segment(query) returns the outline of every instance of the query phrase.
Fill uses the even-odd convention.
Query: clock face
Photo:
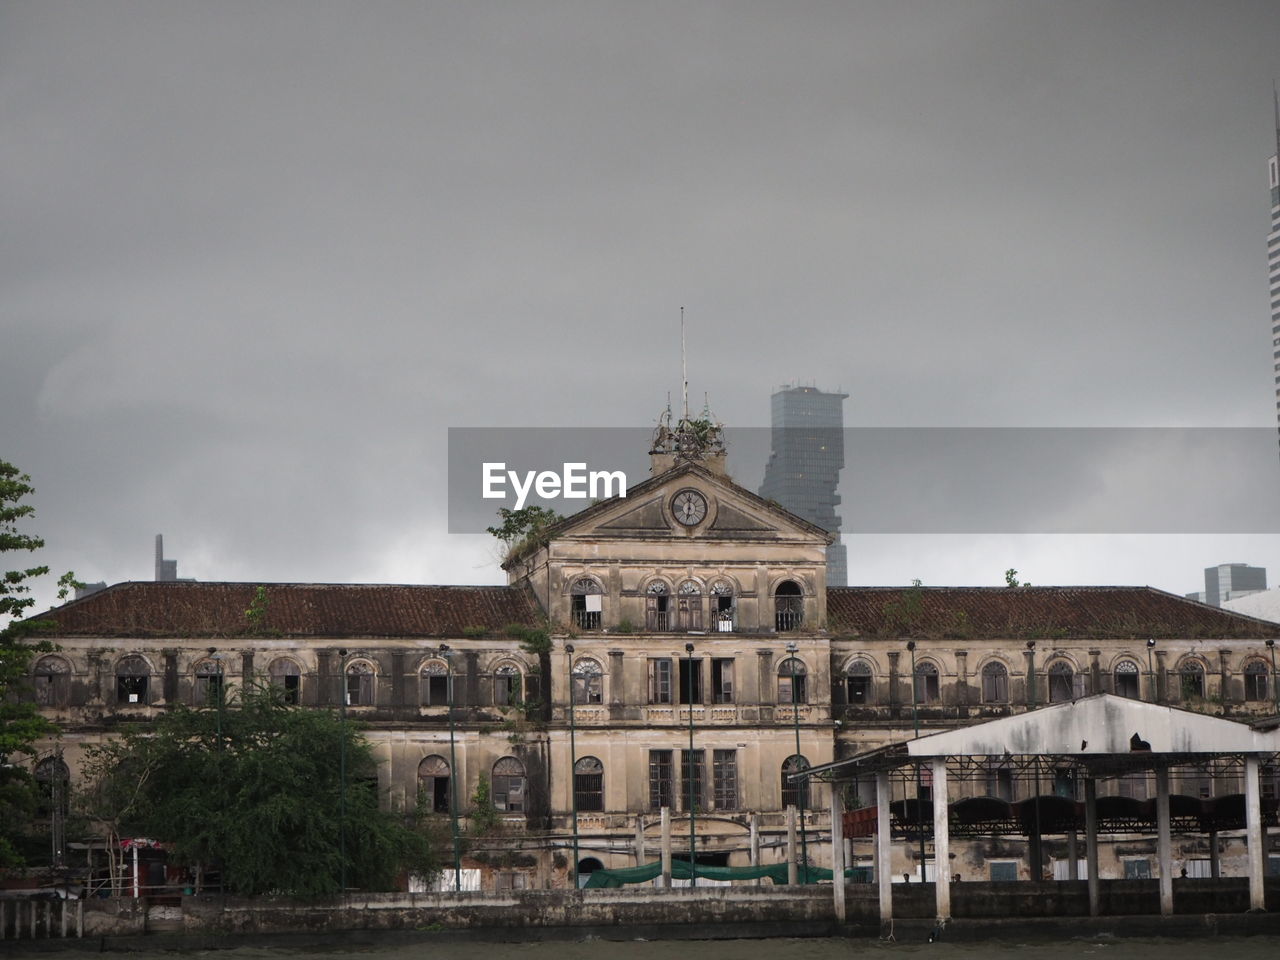
[[[694,526],[701,522],[707,514],[707,501],[702,494],[694,490],[684,490],[677,494],[672,501],[672,510],[676,520],[686,526]]]

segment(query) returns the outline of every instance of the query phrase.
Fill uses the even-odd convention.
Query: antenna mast
[[[687,366],[685,340],[685,328],[684,307],[680,307],[681,327],[681,354],[682,370],[683,392],[683,417],[686,422],[689,419]]]

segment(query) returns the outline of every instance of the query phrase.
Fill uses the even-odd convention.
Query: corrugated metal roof
[[[263,584],[268,603],[262,628],[254,631],[246,615],[260,584],[213,582],[123,582],[39,616],[58,624],[52,636],[167,637],[239,636],[258,632],[288,636],[355,637],[409,637],[462,636],[465,630],[499,631],[510,622],[534,627],[544,619],[531,593],[523,588],[504,586],[437,586],[358,584]]]
[[[827,592],[828,629],[834,634],[930,638],[1044,639],[1139,638],[1170,639],[1280,637],[1280,625],[1202,604],[1146,586],[1068,587],[830,587]]]

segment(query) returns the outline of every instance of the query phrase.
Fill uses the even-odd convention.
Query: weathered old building
[[[1238,718],[1276,712],[1272,647],[1280,626],[1209,607],[1146,587],[827,588],[827,533],[735,484],[724,472],[722,448],[659,441],[649,479],[550,527],[508,556],[506,587],[124,582],[51,611],[59,649],[34,663],[34,695],[64,732],[44,766],[46,776],[75,775],[83,749],[127,723],[153,717],[174,703],[208,704],[236,684],[270,679],[302,707],[339,709],[364,722],[378,758],[380,786],[390,806],[402,809],[424,794],[435,810],[466,815],[482,776],[504,823],[485,882],[526,886],[565,883],[575,809],[582,868],[627,866],[656,858],[660,809],[672,810],[675,855],[688,856],[691,812],[699,862],[735,865],[783,860],[787,806],[800,805],[810,842],[830,829],[825,785],[796,786],[787,773],[907,738],[1101,691]],[[998,775],[968,790],[1012,800],[1027,786]],[[1226,790],[1213,770],[1183,792]],[[964,869],[982,873],[981,856],[964,858]],[[1007,858],[1011,845],[992,838],[992,849]]]

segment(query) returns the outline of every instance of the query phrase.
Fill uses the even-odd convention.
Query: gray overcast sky
[[[795,378],[850,392],[845,423],[855,426],[1272,426],[1274,419],[1265,253],[1273,78],[1280,77],[1280,3],[1258,2],[553,2],[0,2],[0,455],[33,475],[45,561],[91,580],[150,579],[152,536],[161,531],[182,575],[206,579],[500,583],[487,538],[445,533],[446,430],[450,426],[649,426],[679,380],[678,307],[688,308],[691,388],[730,426],[767,426],[771,388]],[[1278,536],[848,537],[851,583],[999,583],[1008,565],[1036,583],[1149,583],[1179,592],[1199,588],[1200,567],[1229,560],[1264,564],[1280,579]],[[857,452],[852,450],[842,493],[856,497]]]

